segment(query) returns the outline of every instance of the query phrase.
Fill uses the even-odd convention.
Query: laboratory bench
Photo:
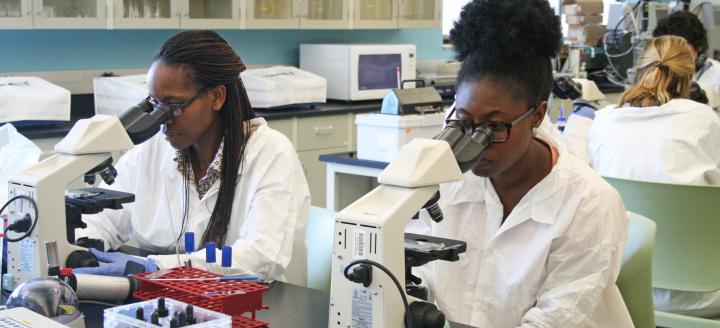
[[[283,328],[287,327],[300,328],[319,328],[328,327],[329,309],[329,293],[305,287],[277,281],[270,284],[268,291],[263,294],[263,303],[269,305],[270,309],[256,312],[257,319],[268,322],[271,328]],[[86,328],[98,328],[102,327],[104,307],[97,304],[81,303],[80,308],[85,316]],[[450,322],[449,327],[454,328],[470,328],[470,326]]]

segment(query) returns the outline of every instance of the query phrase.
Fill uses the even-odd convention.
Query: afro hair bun
[[[524,58],[540,55],[554,57],[562,46],[562,37],[559,18],[555,14],[546,0],[474,0],[466,5],[462,10],[459,17],[450,33],[450,39],[455,49],[457,60],[462,61],[470,55],[476,53],[484,57],[494,58],[510,56]]]

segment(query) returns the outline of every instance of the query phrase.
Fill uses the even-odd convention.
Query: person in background
[[[162,133],[127,152],[117,163],[118,177],[113,185],[103,187],[136,194],[135,202],[127,204],[121,210],[107,210],[101,213],[82,217],[89,227],[77,231],[78,238],[87,237],[104,240],[106,249],[116,249],[132,238],[138,241],[140,248],[167,254],[184,248],[184,232],[194,232],[197,249],[212,241],[218,247],[229,245],[233,249],[232,268],[227,274],[255,274],[263,278],[305,283],[305,233],[310,206],[308,185],[293,146],[285,136],[269,127],[263,118],[256,118],[239,75],[246,68],[241,59],[226,41],[215,32],[198,30],[178,33],[166,41],[155,56],[148,73],[149,96],[145,100],[154,106],[167,105],[172,109],[173,117],[162,126]],[[76,273],[121,275],[128,261],[138,262],[149,270],[179,266],[189,257],[194,267],[205,268],[205,250],[184,256],[168,255],[151,256],[147,259],[133,257],[120,253],[105,253],[93,250],[97,257],[108,264],[93,268],[77,268]]]
[[[627,231],[628,218],[618,193],[586,165],[566,153],[564,147],[539,128],[546,116],[547,102],[553,83],[551,60],[561,47],[560,22],[546,0],[474,0],[464,7],[450,34],[457,58],[462,64],[458,77],[455,118],[464,124],[468,133],[479,127],[490,127],[494,132],[494,136],[481,161],[458,182],[441,185],[440,207],[448,219],[434,224],[425,213],[407,229],[441,237],[467,241],[467,250],[457,262],[432,262],[419,272],[439,307],[450,320],[478,327],[632,327],[632,322],[615,283],[620,268]]]
[[[673,35],[682,37],[687,41],[694,63],[694,68],[695,72],[693,78],[702,88],[705,92],[710,106],[716,109],[720,104],[717,99],[720,94],[720,62],[706,56],[706,52],[708,48],[708,43],[706,30],[701,22],[695,14],[687,11],[679,11],[659,20],[656,27],[653,31],[653,36],[656,37],[667,35]]]
[[[617,107],[611,107],[598,111],[587,132],[587,150],[590,165],[602,175],[630,179],[672,183],[720,185],[720,119],[709,106],[688,100],[691,79],[694,71],[694,65],[687,43],[683,38],[674,36],[663,36],[649,40],[637,66],[637,82],[624,92]]]

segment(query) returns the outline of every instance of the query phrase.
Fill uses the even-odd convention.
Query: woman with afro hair
[[[436,236],[467,241],[467,250],[457,262],[433,262],[421,273],[432,297],[449,320],[479,327],[607,327],[620,328],[633,326],[616,284],[627,234],[628,218],[619,194],[589,167],[572,156],[540,127],[546,115],[548,99],[553,81],[551,61],[561,46],[560,23],[546,0],[474,0],[464,7],[450,34],[457,58],[462,64],[459,74],[454,117],[472,130],[480,126],[490,126],[494,131],[494,139],[480,163],[465,175],[462,181],[441,185],[441,207],[447,219],[439,223],[432,222],[424,215],[425,232]]]

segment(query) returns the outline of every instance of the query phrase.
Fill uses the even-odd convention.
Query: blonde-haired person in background
[[[661,36],[648,41],[645,51],[638,62],[636,83],[628,88],[621,97],[618,106],[609,107],[598,111],[593,121],[584,128],[573,127],[565,130],[577,140],[587,141],[568,146],[575,149],[574,153],[586,161],[602,175],[607,176],[649,181],[690,184],[707,184],[720,185],[720,119],[709,106],[689,100],[690,84],[694,71],[694,62],[686,42],[683,38],[675,36]]]
[[[587,151],[590,163],[601,175],[629,179],[671,183],[720,185],[720,119],[709,106],[689,100],[689,86],[695,71],[694,62],[686,42],[683,38],[675,36],[662,36],[651,39],[639,61],[637,81],[622,96],[617,107],[608,107],[597,112],[587,134]],[[659,310],[695,316],[710,317],[720,316],[720,293],[696,293],[659,289],[653,292],[655,308]]]

